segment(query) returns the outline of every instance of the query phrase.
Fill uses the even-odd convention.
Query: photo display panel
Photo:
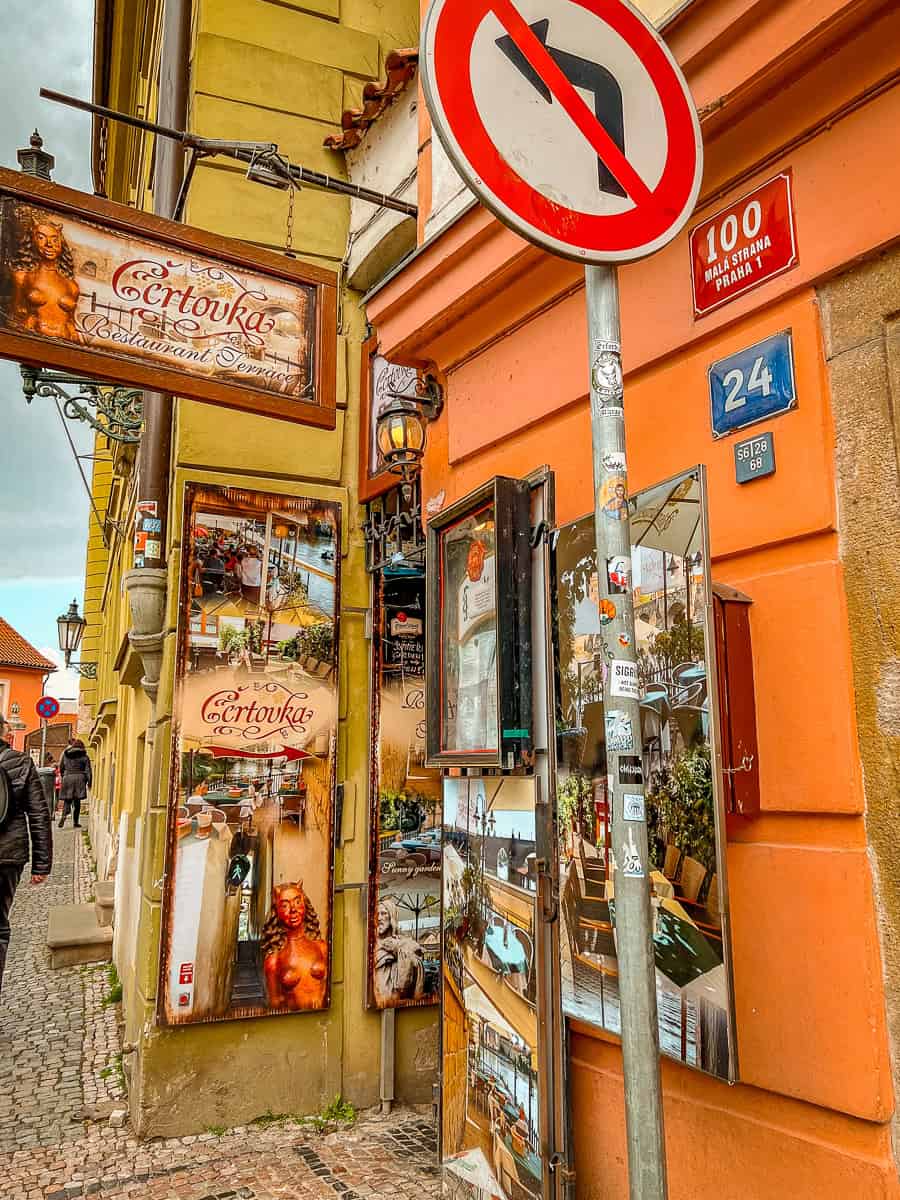
[[[443,783],[443,891],[442,1158],[444,1195],[475,1200],[488,1196],[506,1200],[528,1200],[544,1196],[546,1169],[541,1156],[536,967],[536,921],[537,901],[535,780],[527,776],[444,778]]]
[[[615,902],[616,861],[612,846],[611,779],[613,765],[629,789],[623,800],[637,818],[647,809],[660,1048],[668,1056],[727,1080],[737,1078],[724,845],[724,822],[715,754],[718,716],[704,486],[700,467],[629,499],[633,552],[601,564],[608,575],[610,598],[600,600],[593,513],[555,531],[555,613],[557,728],[557,820],[562,931],[562,995],[565,1014],[618,1034],[620,1029]],[[622,730],[604,718],[604,694],[618,695],[614,663],[605,660],[600,627],[614,619],[617,604],[634,603],[641,731]],[[625,743],[635,746],[633,754],[611,753]]]
[[[496,583],[496,521],[493,505],[487,503],[480,510],[465,517],[444,533],[441,554],[442,638],[442,661],[446,666],[441,732],[441,749],[469,753],[498,750],[498,697]]]
[[[334,776],[337,711],[338,598],[340,585],[340,508],[336,504],[309,497],[273,495],[233,488],[190,484],[186,488],[162,945],[161,1022],[175,1024],[322,1010],[330,999]]]
[[[373,738],[370,827],[371,831],[371,872],[369,894],[369,1005],[378,1008],[401,1008],[436,1003],[439,999],[441,874],[440,771],[425,767],[425,577],[378,575],[374,578],[375,598],[373,617]]]

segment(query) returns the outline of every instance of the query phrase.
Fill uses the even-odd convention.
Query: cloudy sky
[[[55,618],[75,596],[82,600],[88,501],[65,433],[52,401],[35,399],[29,407],[24,399],[17,365],[0,360],[0,614],[49,657],[59,660]],[[90,193],[90,117],[38,98],[39,86],[48,86],[65,93],[90,98],[91,86],[93,0],[3,0],[3,67],[0,82],[0,165],[18,170],[16,150],[26,144],[36,125],[44,138],[45,148],[56,157],[55,181]],[[77,677],[60,671],[49,679],[48,690],[59,697],[76,695]],[[79,452],[90,454],[91,438],[85,427],[68,422]],[[91,460],[82,460],[85,473],[90,480]]]

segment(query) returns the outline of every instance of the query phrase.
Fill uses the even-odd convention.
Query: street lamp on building
[[[377,441],[379,452],[389,471],[400,475],[407,480],[417,474],[424,451],[426,439],[426,426],[424,416],[414,401],[394,394],[390,403],[380,414],[377,421]]]
[[[377,417],[376,440],[381,457],[390,472],[401,475],[407,481],[418,474],[425,447],[428,423],[438,417],[443,405],[442,390],[434,376],[425,376],[417,381],[415,397],[389,392],[390,402]]]
[[[67,611],[57,618],[59,647],[64,654],[66,667],[87,678],[96,678],[97,662],[72,663],[71,658],[79,649],[87,622],[78,610],[77,600],[73,599]]]

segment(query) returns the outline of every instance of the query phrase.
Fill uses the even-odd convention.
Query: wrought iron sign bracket
[[[98,662],[94,661],[83,662],[83,661],[79,663],[70,663],[68,668],[83,678],[92,679],[96,679],[98,670]]]
[[[369,502],[366,507],[367,516],[362,528],[366,551],[366,569],[372,573],[393,565],[424,566],[425,541],[421,521],[421,506],[418,479],[398,485],[384,496]]]
[[[426,419],[430,422],[438,418],[442,410],[444,402],[444,393],[443,388],[435,375],[429,372],[425,372],[417,379],[415,387],[416,401]]]
[[[249,167],[248,179],[281,189],[305,185],[351,197],[381,208],[389,208],[415,220],[418,212],[418,206],[393,195],[382,193],[291,162],[287,157],[279,154],[277,144],[204,138],[192,133],[158,124],[104,106],[98,105],[42,87],[39,92],[43,98],[153,133],[180,143],[191,152],[185,184],[178,199],[175,220],[179,217],[184,205],[194,168],[199,159],[216,155],[222,155],[244,163]]]
[[[75,375],[22,365],[23,394],[29,404],[35,395],[61,401],[63,414],[67,419],[81,421],[111,440],[123,444],[137,444],[140,440],[143,417],[142,390],[104,384]],[[66,388],[76,388],[74,396]]]

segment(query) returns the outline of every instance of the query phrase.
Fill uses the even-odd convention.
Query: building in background
[[[666,479],[683,478],[676,501],[691,501],[695,484],[681,474],[702,464],[708,485],[711,561],[699,550],[639,557],[637,636],[647,648],[641,692],[647,789],[678,791],[669,753],[707,721],[716,696],[705,695],[687,606],[714,602],[696,591],[707,565],[719,595],[744,605],[753,650],[728,680],[728,700],[755,723],[756,748],[725,762],[724,872],[670,806],[658,848],[657,936],[677,917],[688,931],[721,932],[730,917],[737,1083],[716,1079],[714,1032],[708,1060],[696,1048],[710,1008],[657,949],[665,1021],[663,1075],[670,1195],[690,1198],[711,1185],[724,1195],[814,1197],[824,1183],[861,1199],[898,1195],[894,1096],[900,1083],[897,864],[893,833],[898,779],[897,332],[900,284],[896,161],[883,153],[883,134],[900,116],[897,10],[875,3],[731,5],[646,5],[686,75],[700,113],[705,149],[704,188],[688,229],[651,260],[619,269],[630,485],[637,497]],[[431,364],[445,390],[444,411],[430,427],[420,480],[427,520],[496,477],[533,478],[546,465],[554,474],[557,527],[593,510],[584,289],[581,269],[527,245],[471,200],[419,105],[417,252],[365,297],[375,348],[392,365]],[[605,771],[583,748],[622,734],[598,719],[589,568],[565,634],[577,659],[563,683],[576,696],[559,744],[559,768],[581,783],[556,794],[565,811],[562,973],[585,1003],[569,1017],[569,1074],[577,1195],[623,1195],[627,1189],[621,1053],[613,1038],[617,998],[606,845]],[[514,1177],[527,1158],[485,1132],[493,1097],[460,1032],[464,1007],[478,1039],[479,1008],[461,984],[444,1018],[445,1080],[468,1075],[469,1102],[445,1113],[444,1133]],[[680,636],[656,642],[655,632],[675,614]],[[699,965],[712,943],[695,939]],[[414,132],[407,127],[403,153],[408,161]],[[678,533],[674,508],[665,523]]]
[[[164,467],[168,512],[165,625],[158,684],[149,690],[127,591],[160,517],[141,493],[135,449],[98,442],[86,572],[84,657],[99,666],[82,688],[82,723],[96,767],[91,833],[102,876],[116,878],[115,960],[123,980],[130,1106],[140,1133],[180,1133],[277,1111],[311,1111],[337,1094],[369,1104],[391,1087],[379,1052],[395,1026],[396,1096],[429,1099],[436,1066],[438,825],[452,833],[445,892],[463,933],[445,965],[445,1078],[455,1089],[443,1127],[522,1195],[543,1187],[538,1025],[536,799],[466,780],[466,809],[426,759],[424,628],[429,617],[421,525],[500,475],[539,482],[578,580],[580,519],[593,508],[582,272],[523,243],[474,203],[431,130],[415,79],[419,5],[405,2],[188,0],[189,50],[161,76],[187,85],[186,125],[206,136],[274,141],[296,162],[419,202],[417,222],[328,193],[266,190],[225,159],[200,161],[187,195],[186,223],[299,257],[336,275],[336,428],[333,432],[176,399]],[[897,127],[897,13],[872,2],[730,6],[645,4],[686,73],[701,116],[707,168],[698,209],[686,232],[650,261],[620,270],[631,484],[652,540],[633,559],[646,728],[633,768],[660,797],[656,934],[681,929],[696,963],[659,959],[671,1196],[692,1197],[713,1177],[726,1194],[818,1196],[823,1180],[857,1198],[899,1195],[894,1150],[900,939],[893,807],[898,774],[897,659],[896,314],[900,307],[896,164],[883,150],[883,130]],[[622,1082],[603,744],[635,733],[605,724],[591,572],[584,569],[565,619],[556,722],[525,732],[555,778],[560,830],[561,968],[577,1195],[625,1192]],[[95,101],[128,113],[158,113],[162,6],[98,0]],[[113,122],[96,124],[94,148],[96,190],[136,208],[153,208],[154,138]],[[714,815],[690,827],[677,803],[680,769],[719,761],[700,745],[720,713],[725,751],[717,856]],[[402,480],[384,470],[377,419],[401,396],[429,418],[421,473]],[[710,605],[739,605],[743,659],[727,658],[728,618],[717,649],[693,636]],[[474,515],[469,580],[477,584],[493,545]],[[680,550],[653,545],[652,525],[661,512]],[[710,550],[685,512],[707,502]],[[608,564],[611,581],[628,592],[628,564]],[[736,754],[737,708],[754,741]],[[709,685],[715,653],[727,704]],[[675,478],[655,511],[655,485]]]
[[[71,738],[77,737],[79,701],[75,698],[59,698],[60,710],[55,716],[45,721],[39,718],[33,718],[29,723],[29,728],[24,737],[24,748],[34,756],[39,757],[42,745],[46,754],[52,757],[54,763],[58,765],[62,754]]]
[[[9,723],[9,740],[14,749],[25,749],[24,734],[37,721],[35,707],[44,692],[48,676],[58,668],[19,634],[10,624],[0,617],[0,711]]]
[[[197,164],[182,219],[186,224],[296,257],[332,278],[337,291],[337,340],[326,350],[336,377],[336,429],[320,429],[176,398],[164,464],[168,520],[165,626],[155,703],[142,684],[148,669],[137,648],[127,590],[160,528],[161,512],[140,494],[141,465],[134,448],[98,440],[88,545],[82,659],[98,663],[96,677],[82,682],[82,725],[95,766],[91,834],[101,878],[115,878],[115,962],[123,982],[130,1106],[137,1129],[144,1135],[179,1134],[275,1112],[315,1112],[339,1094],[361,1107],[386,1096],[430,1101],[437,1062],[435,1009],[421,1005],[396,1017],[394,1070],[381,1076],[382,1017],[368,1004],[369,732],[368,694],[371,648],[365,625],[371,599],[358,497],[359,380],[366,330],[359,293],[414,243],[414,221],[390,222],[394,246],[353,274],[350,201],[342,195],[309,189],[288,193],[251,183],[241,165],[220,157]],[[363,91],[390,87],[399,49],[417,44],[418,3],[316,0],[301,7],[259,0],[185,4],[97,0],[94,100],[119,111],[156,117],[161,85],[187,88],[185,123],[202,136],[276,143],[293,161],[342,179],[347,173],[342,153],[329,147],[364,104]],[[125,205],[153,209],[153,160],[164,151],[152,136],[113,122],[96,122],[93,171],[98,192]],[[266,723],[222,717],[213,731],[203,717],[230,689],[266,699]],[[164,9],[191,29],[185,53],[161,63]],[[361,243],[380,210],[370,206],[352,218]]]

